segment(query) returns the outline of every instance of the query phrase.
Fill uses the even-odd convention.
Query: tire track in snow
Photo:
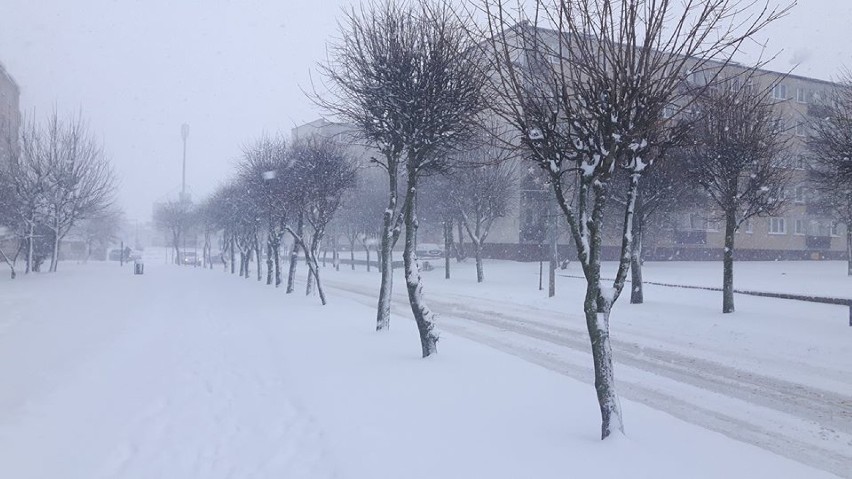
[[[636,343],[613,339],[614,359],[623,373],[625,366],[640,373],[651,374],[750,404],[773,410],[792,417],[808,428],[805,432],[813,441],[802,440],[802,429],[795,429],[792,435],[782,427],[770,429],[750,421],[747,415],[740,417],[645,386],[642,382],[624,379],[625,374],[618,374],[619,392],[625,397],[664,411],[687,421],[846,478],[852,477],[852,396],[807,388],[792,382],[751,373],[710,361],[656,348],[644,347]],[[585,331],[491,311],[484,312],[459,302],[444,300],[434,294],[428,301],[439,313],[439,328],[495,348],[581,381],[589,383],[591,368],[585,357],[570,361],[565,358],[565,351],[553,347],[567,348],[575,353],[590,353],[590,348]],[[327,285],[347,293],[352,298],[366,305],[374,306],[375,289],[340,282],[326,281]],[[407,301],[397,295],[393,302],[409,314]],[[538,314],[554,319],[567,317],[557,313],[538,310]],[[532,347],[537,342],[545,347]]]

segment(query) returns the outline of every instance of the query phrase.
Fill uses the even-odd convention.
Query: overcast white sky
[[[263,132],[288,131],[295,125],[316,119],[321,114],[301,92],[310,88],[310,73],[325,56],[325,41],[337,32],[336,18],[347,0],[0,0],[0,60],[21,86],[23,111],[43,116],[56,105],[62,113],[81,110],[104,145],[121,179],[120,203],[130,219],[150,220],[152,202],[176,195],[180,186],[181,147],[180,124],[190,123],[187,181],[196,198],[204,196],[230,175],[241,145]],[[830,80],[842,66],[852,67],[852,2],[845,0],[801,0],[790,15],[771,27],[764,36],[770,52],[782,52],[772,67],[786,71],[797,61],[802,63],[793,73]]]

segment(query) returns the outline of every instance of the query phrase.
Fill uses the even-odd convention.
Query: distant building
[[[785,191],[788,201],[784,211],[773,217],[754,217],[740,227],[736,235],[736,258],[747,260],[806,259],[839,259],[845,257],[845,230],[851,226],[835,223],[816,205],[816,199],[808,180],[808,165],[812,160],[806,146],[808,119],[825,114],[824,101],[836,84],[820,80],[762,70],[752,81],[751,87],[760,88],[776,84],[771,94],[785,125],[785,134],[789,139],[788,161],[776,167],[790,171],[792,183]],[[522,162],[519,171],[517,200],[506,216],[495,221],[484,250],[487,257],[522,260],[539,260],[549,258],[548,240],[552,232],[553,217],[560,223],[558,243],[561,257],[574,258],[573,245],[567,232],[564,219],[552,203],[553,194],[537,177],[537,170]],[[721,260],[724,246],[724,227],[715,220],[719,215],[709,204],[705,207],[697,207],[670,216],[664,225],[656,225],[645,231],[643,257],[655,260]],[[293,139],[312,134],[341,138],[344,144],[351,145],[353,157],[367,159],[379,153],[354,141],[353,126],[317,120],[292,129]],[[621,236],[608,234],[604,239],[603,256],[607,259],[617,259]],[[440,238],[428,236],[436,231],[425,224],[422,240],[440,242]],[[690,74],[689,82],[706,82],[702,75]],[[620,231],[613,225],[609,225],[607,231]]]
[[[18,146],[17,144],[21,120],[20,107],[20,90],[17,84],[0,62],[0,165],[5,165],[9,163],[14,156]]]

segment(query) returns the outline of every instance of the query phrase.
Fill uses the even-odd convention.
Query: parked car
[[[195,252],[191,251],[181,252],[179,258],[179,264],[185,265],[200,266],[202,263],[201,259]]]
[[[416,252],[417,257],[426,259],[433,258],[444,258],[444,250],[443,246],[437,244],[429,243],[422,243],[417,245]]]

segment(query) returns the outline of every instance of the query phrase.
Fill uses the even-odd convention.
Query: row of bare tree
[[[632,272],[632,302],[641,302],[641,244],[646,230],[660,214],[688,204],[716,211],[725,228],[723,312],[733,312],[733,265],[735,232],[751,218],[775,214],[783,208],[791,174],[783,166],[789,137],[770,93],[779,79],[731,62],[745,41],[788,10],[746,0],[686,0],[682,1],[598,0],[535,1],[522,11],[503,0],[484,0],[471,17],[439,1],[396,2],[385,0],[349,10],[341,24],[341,38],[329,47],[329,61],[321,67],[326,83],[313,98],[332,115],[354,127],[359,138],[377,152],[371,161],[383,174],[367,190],[384,190],[384,195],[344,194],[354,173],[343,167],[341,181],[314,186],[313,177],[338,178],[322,166],[336,147],[318,140],[285,148],[282,140],[265,140],[248,149],[237,180],[220,190],[202,210],[210,231],[223,230],[232,270],[238,250],[243,276],[253,255],[261,263],[261,237],[266,237],[268,283],[281,283],[277,257],[283,234],[292,236],[289,291],[300,249],[309,263],[309,285],[319,282],[317,250],[337,208],[347,212],[337,223],[353,247],[358,240],[366,250],[376,230],[381,274],[375,329],[389,328],[393,249],[402,237],[405,283],[424,358],[437,353],[435,315],[425,300],[416,249],[421,214],[441,219],[448,257],[454,224],[462,226],[475,250],[478,280],[483,281],[482,247],[495,220],[504,215],[517,187],[519,164],[539,170],[568,232],[587,283],[583,309],[590,338],[603,439],[624,428],[615,387],[609,326],[612,309]],[[823,154],[813,173],[847,179],[839,188],[822,176],[827,198],[849,199],[847,121],[839,108],[815,124],[812,147]],[[617,265],[610,281],[601,271],[605,237],[619,243]],[[311,165],[299,166],[299,158],[310,158]]]
[[[10,268],[14,279],[16,272],[16,263],[19,256],[24,255],[25,273],[39,270],[43,261],[50,257],[49,271],[55,272],[58,266],[62,241],[76,226],[89,248],[94,242],[109,243],[119,226],[121,215],[113,206],[116,183],[114,173],[99,144],[88,130],[81,116],[62,118],[55,112],[40,123],[32,119],[24,121],[19,138],[11,139],[13,155],[10,162],[0,172],[0,227],[5,227],[8,234],[5,241],[0,237],[0,256]]]
[[[186,200],[164,203],[155,210],[155,221],[160,228],[169,232],[177,261],[179,263],[181,239],[192,230],[200,232],[203,238],[203,264],[212,267],[213,240],[220,237],[219,252],[227,270],[235,274],[239,263],[239,275],[248,279],[252,260],[256,262],[257,281],[262,281],[264,258],[266,267],[266,284],[278,286],[283,284],[280,257],[285,235],[290,238],[289,267],[286,285],[287,294],[294,291],[298,258],[303,255],[308,268],[307,295],[316,289],[323,304],[328,302],[320,278],[319,251],[335,213],[342,205],[348,191],[354,186],[356,166],[340,144],[332,139],[313,137],[287,145],[281,136],[265,136],[246,147],[235,178],[221,187],[197,207]]]
[[[777,142],[762,147],[768,133],[778,133],[773,115],[750,115],[754,110],[764,113],[765,90],[734,87],[730,71],[731,58],[746,40],[786,11],[735,0],[640,1],[573,0],[532,2],[524,8],[503,0],[484,0],[471,16],[460,14],[443,2],[377,2],[349,11],[341,24],[341,39],[329,48],[329,60],[322,68],[328,90],[316,95],[318,103],[335,116],[354,126],[362,138],[380,153],[374,160],[387,174],[387,193],[381,233],[382,280],[377,307],[377,331],[388,328],[392,287],[391,250],[405,232],[404,262],[406,286],[424,358],[437,352],[435,316],[425,301],[415,250],[418,222],[418,202],[432,186],[423,179],[444,172],[489,119],[498,118],[505,127],[499,136],[503,147],[542,171],[568,228],[587,282],[584,309],[592,347],[603,438],[623,428],[614,382],[609,331],[610,313],[624,286],[632,263],[638,271],[637,251],[645,218],[653,212],[658,194],[642,187],[675,148],[692,153],[690,157],[717,159],[729,150],[732,121],[741,126],[749,165],[738,171],[723,171],[722,183],[743,175],[762,205],[743,211],[746,200],[733,180],[735,206],[729,206],[730,195],[718,200],[735,212],[730,225],[734,229],[750,215],[768,213],[774,206],[774,184],[758,170],[771,163]],[[620,259],[613,283],[605,285],[601,264],[606,214],[614,210],[619,217]],[[488,194],[465,201],[464,224],[475,245],[481,245],[494,214],[478,203]],[[686,169],[713,175],[704,161],[693,161]],[[681,181],[672,175],[658,174],[658,188]],[[456,172],[453,179],[462,182],[448,188],[466,189],[464,174]],[[688,81],[698,71],[707,81]],[[703,182],[711,196],[715,185]],[[479,27],[472,17],[485,18]]]

